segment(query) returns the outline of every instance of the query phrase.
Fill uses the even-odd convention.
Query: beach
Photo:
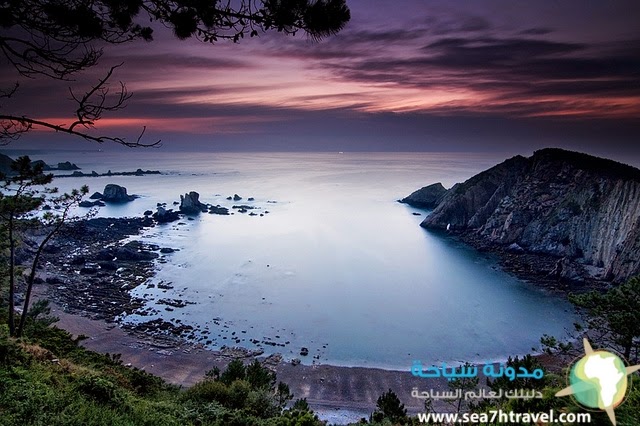
[[[389,389],[396,393],[410,413],[417,413],[423,409],[423,401],[410,396],[413,388],[441,390],[447,389],[447,381],[443,378],[426,380],[412,376],[409,365],[406,371],[398,371],[373,368],[294,364],[282,361],[274,364],[272,359],[265,362],[276,370],[277,380],[288,384],[295,399],[305,398],[321,419],[334,423],[356,422],[362,417],[368,417],[375,408],[377,398]],[[121,354],[122,362],[161,377],[171,384],[188,387],[203,379],[206,371],[216,366],[222,369],[235,356],[230,352],[206,350],[201,346],[174,339],[161,340],[123,330],[116,324],[67,313],[58,305],[51,303],[51,315],[60,318],[53,326],[66,330],[74,336],[84,335],[88,337],[80,342],[87,349],[102,353]],[[39,285],[35,291],[38,298],[46,297],[47,285]],[[446,404],[439,408],[446,411]],[[245,361],[250,363],[251,357],[247,357]],[[265,357],[257,357],[264,361]]]

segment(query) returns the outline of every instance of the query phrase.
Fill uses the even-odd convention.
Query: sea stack
[[[127,190],[125,187],[114,184],[107,184],[104,189],[102,195],[102,201],[106,202],[117,203],[122,203],[131,201],[135,199],[135,197],[127,194]]]
[[[181,194],[180,210],[182,213],[189,214],[195,214],[207,211],[207,206],[199,201],[199,193],[192,191],[182,196]]]

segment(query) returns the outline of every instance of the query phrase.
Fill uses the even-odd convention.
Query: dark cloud
[[[449,63],[456,64],[461,63],[465,66],[474,66],[488,63],[504,65],[534,57],[546,57],[552,55],[571,53],[584,50],[585,46],[581,44],[556,42],[538,39],[514,38],[505,39],[493,38],[443,38],[426,46],[422,49],[428,54],[433,53],[437,54],[435,60],[445,65]]]
[[[236,58],[207,56],[202,56],[190,55],[176,52],[169,54],[150,54],[142,55],[138,54],[134,56],[105,55],[104,59],[114,63],[123,62],[129,67],[141,68],[150,73],[157,69],[168,68],[210,69],[208,70],[249,68],[254,65],[245,60],[240,60]]]
[[[554,31],[548,28],[529,28],[531,29],[527,29],[520,32],[521,35],[531,35],[535,36],[551,34]]]
[[[596,101],[610,96],[621,97],[637,101],[640,94],[640,56],[630,55],[640,44],[640,40],[627,41],[605,47],[540,39],[505,37],[447,37],[432,42],[407,57],[360,57],[349,62],[335,63],[327,65],[343,79],[372,84],[388,84],[426,89],[438,87],[471,89],[488,97],[504,101],[510,96],[516,103],[526,98],[531,105],[527,112],[554,107],[548,103],[538,102],[537,97],[570,96],[579,95],[589,97]],[[520,114],[522,109],[514,108],[511,113]],[[508,113],[508,104],[500,108],[507,106],[502,112]],[[555,108],[566,108],[566,103]]]

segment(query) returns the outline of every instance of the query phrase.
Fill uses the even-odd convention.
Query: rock
[[[106,202],[117,203],[122,203],[131,201],[135,199],[135,197],[127,194],[127,188],[114,184],[107,184],[103,191],[103,195],[102,200]]]
[[[238,194],[234,194],[233,199],[235,201],[237,201],[242,200],[242,196],[241,198]]]
[[[83,172],[78,171],[74,171],[71,175],[71,176],[76,177],[81,177],[85,176]]]
[[[195,214],[207,211],[207,206],[199,201],[199,195],[196,191],[192,191],[180,197],[181,201],[180,206],[180,212],[187,214]]]
[[[447,192],[447,191],[442,184],[438,182],[424,187],[416,191],[399,201],[399,202],[408,204],[414,207],[420,208],[431,209],[435,208],[439,203]]]
[[[43,211],[48,211],[52,209],[50,205],[44,205],[42,208]]]
[[[116,271],[118,268],[118,264],[112,261],[100,261],[102,262],[98,262],[98,264],[102,270],[111,271]]]
[[[63,280],[56,276],[52,276],[54,277],[47,277],[44,281],[48,284],[63,284],[64,282]]]
[[[310,353],[309,352],[308,348],[304,347],[302,347],[300,353],[301,356],[306,356]]]
[[[95,192],[88,198],[93,199],[102,199],[103,197],[103,195],[99,192]]]
[[[507,251],[511,253],[522,253],[525,251],[521,246],[516,243],[513,243],[507,247]]]
[[[71,171],[72,170],[80,170],[80,169],[77,165],[72,163],[68,161],[64,162],[62,162],[58,163],[57,168],[59,170]]]
[[[227,208],[216,205],[218,206],[213,206],[209,207],[209,213],[212,214],[225,215],[229,215],[229,211]]]
[[[36,161],[32,161],[31,164],[32,168],[34,168],[40,166],[41,166],[43,171],[49,171],[53,169],[42,160],[34,160]]]
[[[119,261],[131,262],[140,261],[149,261],[157,258],[159,255],[156,253],[145,251],[138,251],[128,247],[119,247],[117,248],[106,248],[97,253],[95,257],[98,261]]]
[[[143,214],[145,216],[150,216],[154,213],[150,210],[146,210]]]
[[[176,250],[172,248],[164,247],[160,249],[160,253],[166,254],[175,252]]]
[[[301,364],[301,360],[298,358],[294,358],[291,360],[291,364],[294,366],[300,365]]]
[[[489,169],[450,189],[429,216],[420,225],[432,229],[445,229],[449,224],[458,233],[475,237],[490,249],[493,245],[511,249],[521,248],[523,254],[538,254],[564,259],[555,269],[553,275],[572,281],[587,280],[595,276],[613,282],[623,282],[640,273],[640,200],[640,170],[614,161],[559,149],[548,148],[537,151],[529,158],[517,156]]]
[[[168,210],[163,207],[157,207],[157,211],[151,216],[159,223],[166,223],[175,221],[180,219],[180,216],[178,212],[175,212],[171,209]]]
[[[246,200],[249,201],[254,201],[255,200],[254,197],[250,197]]]
[[[89,208],[92,207],[100,207],[105,206],[105,202],[104,204],[101,200],[97,200],[93,202],[86,200],[79,203],[79,207]]]

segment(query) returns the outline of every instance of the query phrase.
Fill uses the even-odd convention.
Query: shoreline
[[[396,393],[411,416],[424,411],[424,401],[411,395],[413,389],[432,389],[437,392],[448,390],[447,379],[443,377],[426,379],[413,376],[408,368],[404,371],[365,367],[349,367],[324,364],[294,365],[276,356],[255,356],[246,355],[241,357],[246,363],[256,358],[269,368],[276,372],[277,380],[286,383],[294,395],[294,399],[305,398],[319,418],[333,424],[357,423],[362,417],[367,418],[375,410],[377,398],[389,389]],[[229,352],[209,350],[200,345],[181,340],[159,341],[154,337],[122,329],[116,324],[68,313],[58,305],[50,303],[51,315],[61,318],[53,326],[66,330],[74,336],[85,335],[87,339],[81,340],[80,345],[90,350],[102,353],[119,354],[124,365],[138,368],[162,378],[168,382],[183,387],[188,387],[204,379],[206,371],[217,365],[221,370],[233,359],[238,358],[238,352]],[[552,371],[560,370],[566,365],[559,357],[542,354],[536,356],[546,368]],[[448,412],[452,408],[443,400],[433,400],[433,408],[438,412]],[[40,284],[35,291],[36,299],[46,297],[46,288]],[[485,377],[479,373],[480,387],[484,387]]]
[[[86,348],[100,353],[121,354],[123,363],[142,369],[179,386],[190,386],[203,379],[206,371],[216,366],[222,369],[234,358],[257,359],[276,371],[278,380],[288,384],[295,399],[305,398],[320,418],[338,424],[358,421],[363,417],[367,418],[375,409],[377,398],[389,389],[394,390],[411,415],[423,411],[423,401],[410,396],[414,387],[447,391],[446,378],[426,379],[413,377],[408,366],[403,370],[368,367],[331,365],[327,364],[295,365],[275,355],[263,355],[241,350],[210,350],[194,340],[187,339],[190,329],[164,322],[156,327],[164,332],[157,334],[145,333],[143,328],[126,328],[114,320],[124,309],[134,311],[140,306],[140,301],[128,292],[153,273],[155,261],[162,261],[162,256],[157,254],[160,248],[123,242],[154,224],[147,218],[103,218],[82,224],[81,236],[64,236],[54,249],[58,250],[57,261],[45,268],[44,279],[34,290],[34,299],[45,298],[50,300],[53,315],[61,319],[54,325],[76,335],[89,336],[80,343]],[[434,409],[445,412],[451,409],[444,401],[434,401]],[[114,249],[119,260],[114,261]],[[505,354],[505,359],[516,354]]]
[[[415,387],[425,388],[425,379],[412,376],[408,368],[404,371],[365,367],[350,367],[321,364],[307,365],[294,365],[276,356],[247,356],[241,357],[248,362],[256,358],[276,372],[278,381],[286,382],[295,398],[306,398],[310,406],[322,420],[339,423],[356,422],[363,417],[367,418],[375,409],[377,398],[390,388],[396,393],[411,415],[423,410],[422,401],[411,397],[411,390]],[[227,363],[237,357],[238,353],[208,350],[200,345],[176,339],[169,341],[158,341],[156,337],[148,336],[122,329],[117,324],[69,313],[54,302],[50,302],[51,315],[60,318],[53,326],[66,330],[75,337],[82,335],[88,336],[79,344],[87,349],[101,353],[120,354],[123,364],[138,368],[163,378],[168,382],[186,388],[204,379],[205,372],[215,366],[224,369]],[[447,390],[447,379],[428,379],[428,389]],[[39,284],[34,290],[34,300],[47,297],[47,288]],[[446,410],[446,404],[442,404],[441,410]]]

